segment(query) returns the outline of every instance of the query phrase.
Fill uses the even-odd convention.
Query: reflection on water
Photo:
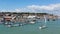
[[[13,27],[9,28],[4,25],[0,25],[0,34],[60,34],[60,20],[55,20],[57,21],[47,21],[47,26],[46,24],[47,28],[45,29],[40,30],[39,27],[40,26],[42,22],[40,22],[36,21],[36,24],[32,24],[34,25],[30,24],[24,25],[25,26]],[[43,23],[44,23],[44,22],[43,21]]]

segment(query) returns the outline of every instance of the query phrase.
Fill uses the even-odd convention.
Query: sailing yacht
[[[44,16],[44,20],[45,24],[44,25],[39,27],[39,29],[43,29],[46,28],[46,23],[47,21],[46,16]]]

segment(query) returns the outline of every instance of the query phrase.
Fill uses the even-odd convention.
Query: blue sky
[[[29,5],[47,5],[51,4],[60,3],[60,0],[0,0],[0,9],[10,9],[21,8],[25,7]]]
[[[0,12],[27,12],[25,11],[30,12],[41,12],[50,13],[58,15],[60,15],[60,0],[0,0]]]

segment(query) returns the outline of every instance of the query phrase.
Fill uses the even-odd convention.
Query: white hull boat
[[[32,21],[29,23],[33,24],[36,23]]]

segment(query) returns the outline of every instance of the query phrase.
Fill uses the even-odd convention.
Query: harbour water
[[[57,21],[47,21],[46,25],[47,24],[46,26],[48,27],[44,29],[39,29],[39,28],[41,24],[41,22],[36,22],[36,24],[27,24],[23,26],[15,27],[13,27],[9,28],[3,25],[0,25],[0,34],[60,34],[60,20],[55,20]],[[44,23],[44,22],[43,21],[43,23]]]

